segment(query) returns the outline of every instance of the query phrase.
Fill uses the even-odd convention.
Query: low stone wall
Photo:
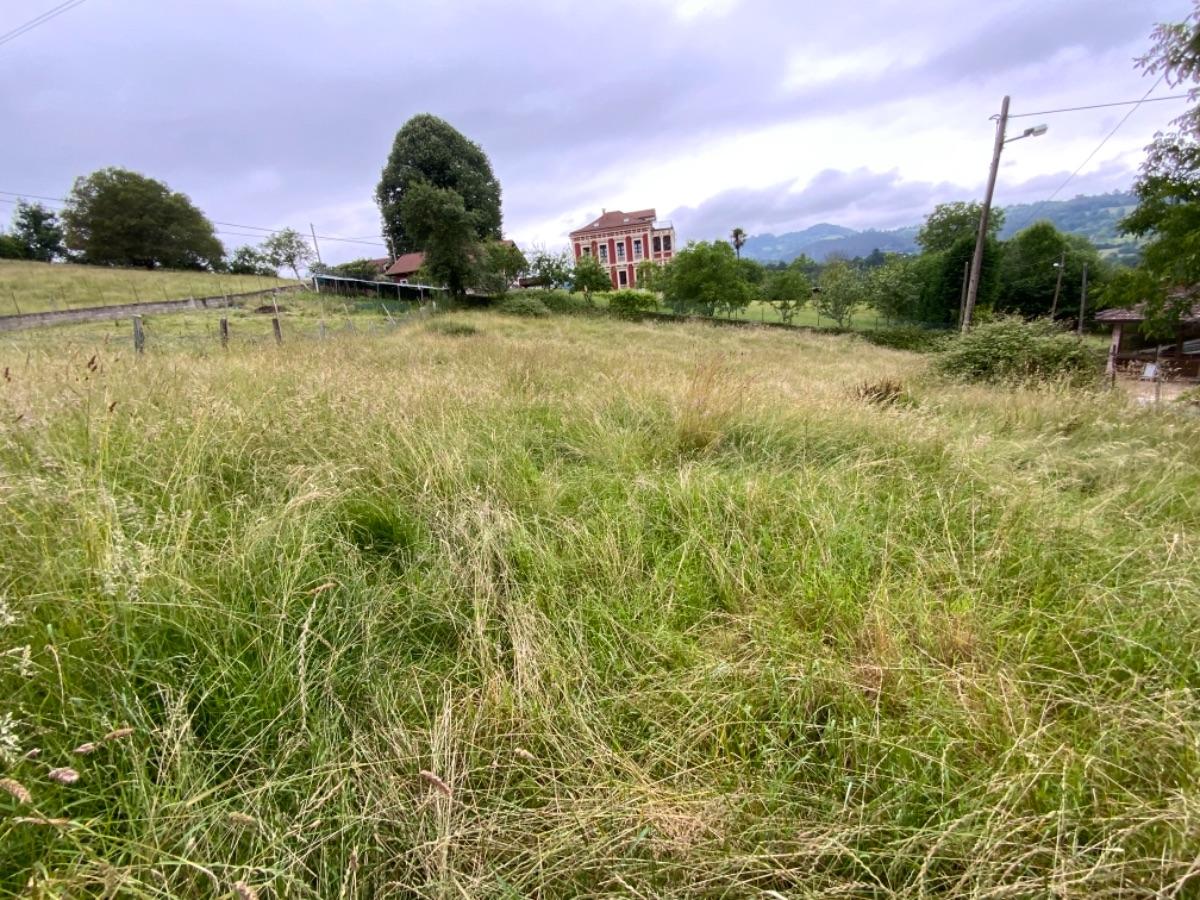
[[[170,313],[186,311],[192,309],[217,309],[236,306],[245,299],[299,290],[304,286],[297,285],[238,294],[173,300],[155,301],[48,311],[15,315],[0,316],[0,332],[16,331],[69,323],[112,320],[154,313]]]

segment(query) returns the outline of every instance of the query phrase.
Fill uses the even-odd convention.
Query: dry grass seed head
[[[103,736],[102,741],[105,742],[115,741],[130,736],[134,733],[135,729],[131,727],[122,727],[109,732]]]
[[[72,768],[68,767],[52,768],[47,774],[47,778],[60,784],[67,785],[72,785],[79,781],[80,777],[79,773]]]
[[[29,790],[16,780],[9,778],[0,779],[0,789],[15,798],[19,803],[28,804],[32,802],[32,796]]]

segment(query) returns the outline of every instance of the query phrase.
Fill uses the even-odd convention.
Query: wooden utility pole
[[[1085,314],[1088,289],[1088,266],[1086,262],[1083,265],[1082,276],[1081,297],[1080,302],[1079,315],[1077,325],[1077,335],[1083,336]]]
[[[993,155],[982,209],[976,245],[971,264],[969,280],[961,327],[964,333],[969,330],[977,299],[990,212],[1002,149],[1004,145],[1010,101],[1010,97],[1006,95],[1003,99],[997,124]]]
[[[318,264],[323,264],[322,261],[314,225],[310,221],[310,232],[312,236],[314,247],[318,261]]]
[[[1065,267],[1065,250],[1060,255],[1056,285],[1050,312],[1050,319],[1053,320],[1056,314],[1058,304],[1059,300]]]
[[[960,303],[956,325],[961,327],[962,325],[965,308],[968,284],[970,268],[970,261],[964,261],[964,272],[960,294]]]

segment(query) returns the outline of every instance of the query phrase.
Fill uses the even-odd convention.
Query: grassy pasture
[[[247,292],[295,284],[289,279],[166,270],[156,271],[22,261],[0,260],[0,315],[49,311],[57,309],[87,307]]]
[[[144,355],[81,334],[67,347],[16,334],[0,347],[0,779],[0,895],[233,896],[239,883],[265,897],[370,897],[1191,896],[1200,886],[1200,551],[1200,424],[1128,406],[1118,395],[942,386],[927,380],[923,358],[825,334],[564,318],[528,321],[475,312],[414,323],[386,334]],[[855,385],[888,378],[906,387],[894,405],[860,402]]]

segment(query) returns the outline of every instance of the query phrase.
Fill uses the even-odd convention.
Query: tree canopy
[[[937,205],[927,217],[916,237],[917,244],[926,252],[942,252],[948,250],[965,235],[974,239],[977,234],[982,210],[981,203],[956,201]],[[990,211],[988,232],[990,237],[997,237],[1004,223],[1004,211],[998,207]]]
[[[273,234],[262,242],[262,248],[267,258],[273,266],[290,268],[298,281],[300,279],[299,268],[308,264],[315,257],[307,239],[294,229],[286,228]]]
[[[406,199],[417,185],[424,184],[436,189],[453,191],[460,196],[465,212],[470,214],[473,235],[476,240],[499,240],[501,236],[501,190],[487,156],[479,145],[469,140],[444,120],[428,114],[413,116],[397,133],[376,191],[376,199],[381,213],[384,233],[395,255],[425,249],[418,234],[425,232],[407,218]]]
[[[755,295],[754,289],[742,278],[737,257],[732,246],[725,241],[711,242],[691,242],[677,254],[662,274],[661,287],[667,304],[677,312],[693,312],[710,316],[719,309],[743,309]]]
[[[452,189],[435,187],[425,182],[416,182],[408,189],[403,204],[402,214],[412,238],[425,250],[425,268],[432,279],[445,285],[453,295],[461,296],[472,282],[480,252],[476,216],[466,208],[463,197]]]
[[[122,168],[106,168],[76,180],[62,214],[66,246],[77,254],[78,261],[93,264],[152,268],[209,269],[221,266],[224,250],[209,220],[194,206],[186,195],[173,191],[164,183]]]
[[[576,261],[572,275],[572,285],[574,290],[581,291],[588,296],[595,291],[607,291],[612,289],[611,276],[608,269],[600,264],[596,259],[589,254],[581,257]]]
[[[18,201],[13,217],[12,237],[19,243],[23,258],[45,262],[49,262],[63,255],[63,230],[55,213],[39,203],[30,204],[23,201]]]

